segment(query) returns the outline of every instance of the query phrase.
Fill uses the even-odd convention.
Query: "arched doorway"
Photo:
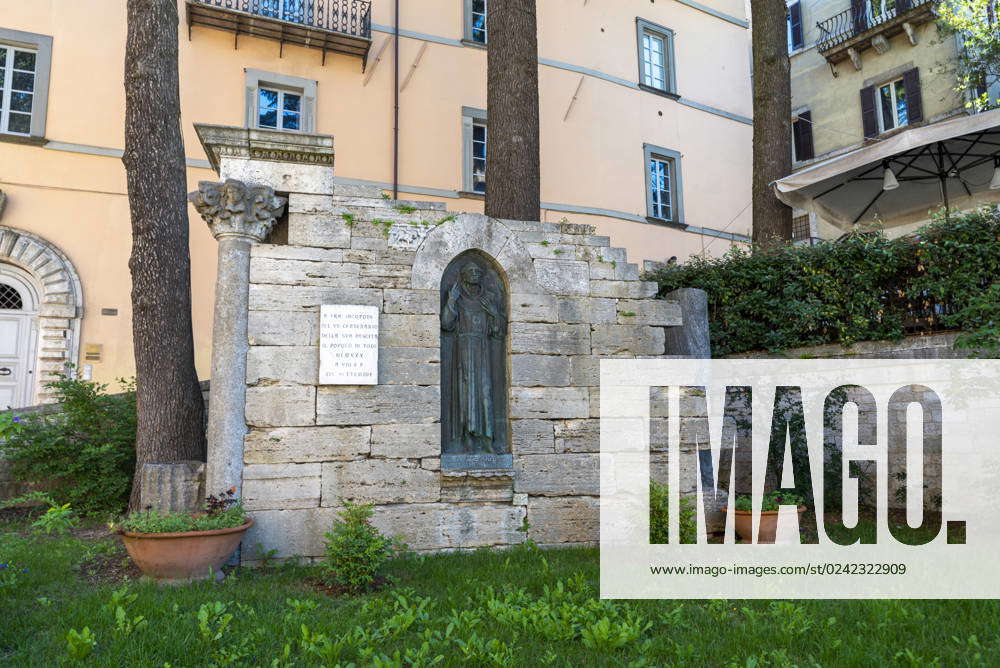
[[[0,263],[0,410],[21,407],[32,404],[35,374],[38,326],[37,319],[39,300],[38,291],[29,275],[24,271],[10,264]]]

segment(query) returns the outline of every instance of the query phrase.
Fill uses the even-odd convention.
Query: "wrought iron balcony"
[[[250,35],[278,41],[281,45],[290,44],[323,50],[324,63],[327,51],[359,56],[366,61],[371,44],[371,3],[367,0],[187,0],[187,20],[190,38],[191,26],[198,25],[233,32],[236,45],[240,35]]]
[[[821,34],[817,48],[829,62],[836,62],[851,57],[853,61],[859,52],[870,45],[880,51],[888,48],[887,39],[902,32],[906,32],[912,44],[917,42],[912,28],[934,18],[934,0],[854,0],[851,7],[817,24]]]

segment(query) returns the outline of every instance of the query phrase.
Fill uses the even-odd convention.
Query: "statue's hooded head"
[[[468,285],[478,285],[481,283],[482,271],[479,266],[473,263],[470,263],[461,269],[461,277],[463,282]]]

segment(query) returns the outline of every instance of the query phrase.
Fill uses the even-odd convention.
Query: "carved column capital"
[[[201,181],[197,190],[189,194],[188,198],[208,224],[215,239],[229,237],[244,237],[260,243],[267,238],[275,224],[276,218],[282,214],[286,203],[285,198],[277,197],[271,187],[262,185],[248,185],[232,178],[223,182]]]

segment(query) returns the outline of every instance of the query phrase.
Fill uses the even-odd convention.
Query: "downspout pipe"
[[[393,89],[394,108],[393,145],[393,200],[399,200],[399,169],[400,101],[399,83],[400,67],[400,0],[395,0],[394,11],[395,15],[394,22],[394,66]]]

